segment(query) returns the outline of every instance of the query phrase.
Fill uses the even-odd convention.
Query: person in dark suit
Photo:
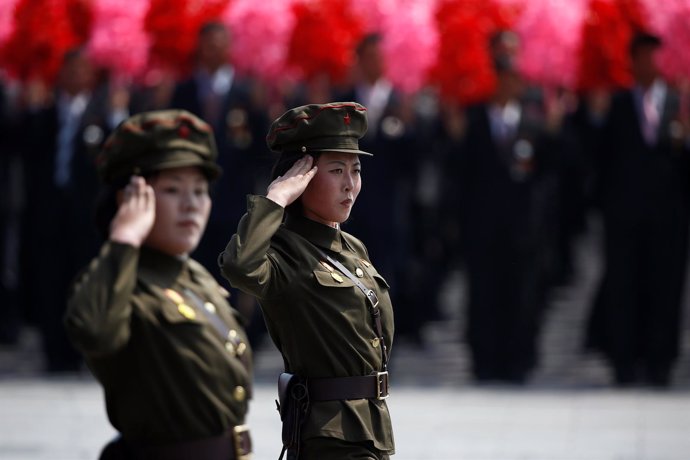
[[[457,173],[457,189],[463,254],[467,273],[469,293],[466,327],[467,340],[471,353],[473,375],[478,382],[500,381],[519,384],[524,383],[538,362],[537,345],[542,314],[546,305],[547,274],[545,257],[551,250],[548,231],[552,223],[552,209],[557,190],[554,186],[554,165],[559,147],[558,120],[548,119],[540,100],[527,99],[524,84],[510,55],[494,54],[498,82],[495,93],[489,101],[467,108],[467,130],[463,144],[447,170]],[[510,39],[511,34],[503,36],[495,39]]]
[[[358,102],[367,108],[369,128],[360,142],[364,149],[375,151],[385,160],[373,163],[364,173],[378,179],[368,184],[348,223],[353,232],[361,236],[375,252],[377,266],[391,284],[391,290],[398,312],[397,334],[419,341],[420,327],[433,308],[419,275],[420,271],[414,268],[417,264],[411,246],[412,239],[421,231],[411,214],[413,186],[417,178],[419,158],[417,131],[411,104],[393,85],[385,76],[385,58],[381,46],[383,38],[379,33],[368,33],[360,40],[355,50],[354,81],[351,87],[335,99]]]
[[[175,86],[169,107],[187,110],[203,119],[213,127],[219,153],[218,162],[223,169],[231,173],[222,177],[215,183],[211,192],[214,198],[214,204],[205,234],[194,254],[195,258],[212,273],[219,283],[226,283],[217,269],[218,252],[225,244],[245,210],[245,195],[263,189],[267,184],[271,161],[262,144],[269,121],[267,113],[258,96],[256,82],[240,77],[230,61],[232,42],[231,33],[223,23],[209,22],[202,26],[198,35],[195,69],[192,75]],[[233,290],[236,305],[251,322],[247,326],[251,341],[254,345],[264,336],[265,328],[252,298],[237,290]]]
[[[605,267],[597,303],[591,314],[599,319],[592,324],[591,334],[599,330],[598,337],[589,340],[603,352],[612,365],[615,381],[619,386],[644,382],[661,388],[670,384],[673,365],[678,355],[682,292],[684,285],[687,255],[689,204],[689,145],[678,94],[660,78],[654,56],[661,44],[659,37],[646,33],[639,33],[631,40],[630,53],[635,86],[614,96],[601,136],[602,142],[598,157],[599,197],[605,232],[604,252]]]
[[[21,218],[23,197],[21,188],[22,172],[22,158],[19,152],[19,139],[14,108],[15,98],[11,94],[2,74],[0,74],[0,257],[0,297],[3,301],[0,311],[0,316],[4,319],[0,323],[0,345],[15,345],[19,339],[23,317],[19,301],[19,271],[18,244],[21,239]]]
[[[245,208],[244,198],[246,193],[255,191],[258,186],[267,184],[266,180],[261,181],[261,171],[270,171],[270,160],[263,150],[263,139],[268,120],[263,107],[257,105],[252,81],[240,77],[230,62],[231,44],[231,35],[224,24],[210,21],[199,30],[195,69],[191,77],[176,84],[169,107],[187,110],[203,119],[213,127],[219,152],[219,163],[224,170],[232,172],[231,177],[221,178],[213,190],[215,202],[207,231],[195,255],[206,267],[215,268],[219,247],[223,247],[228,235],[232,233]]]
[[[88,223],[92,221],[92,202],[97,190],[97,176],[94,163],[96,153],[109,132],[126,114],[126,109],[111,106],[108,87],[98,84],[95,71],[83,48],[77,48],[66,52],[55,91],[52,95],[44,84],[34,83],[27,85],[27,107],[20,122],[21,138],[21,150],[26,166],[25,194],[26,206],[23,226],[26,232],[22,245],[22,290],[27,313],[35,318],[42,335],[47,371],[75,371],[81,366],[81,359],[69,343],[59,320],[64,313],[68,287],[80,268],[88,261],[98,246],[99,238]],[[46,264],[46,258],[54,262]]]

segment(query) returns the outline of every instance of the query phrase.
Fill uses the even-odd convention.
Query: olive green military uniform
[[[284,209],[265,197],[251,196],[248,200],[248,211],[221,257],[222,271],[232,285],[259,298],[271,336],[285,358],[290,372],[306,378],[339,377],[370,375],[382,369],[382,357],[366,298],[347,277],[338,275],[319,253],[324,250],[353,273],[357,273],[365,286],[374,290],[379,298],[384,338],[390,351],[393,334],[393,313],[386,282],[373,266],[362,243],[349,234],[305,218],[289,215],[282,226]],[[333,437],[350,441],[372,441],[375,448],[390,454],[395,450],[390,417],[385,401],[362,399],[358,400],[312,402],[310,415],[303,429],[303,439],[320,436]]]
[[[126,441],[111,442],[101,454],[101,458],[150,458],[165,459],[194,458],[209,460],[234,458],[250,451],[249,440],[244,426],[251,392],[252,370],[251,351],[237,312],[228,304],[227,293],[201,265],[186,256],[175,256],[160,252],[144,245],[140,248],[108,240],[74,285],[64,320],[69,337],[85,357],[87,364],[104,388],[108,418]],[[98,160],[99,172],[114,202],[116,190],[120,190],[133,174],[146,176],[169,168],[196,167],[211,181],[221,173],[216,163],[217,152],[211,128],[199,118],[184,110],[164,110],[137,114],[124,121],[108,138]]]
[[[245,423],[251,382],[251,352],[235,311],[229,306],[222,289],[208,272],[191,259],[184,260],[145,248],[137,249],[128,245],[106,242],[100,253],[77,283],[69,304],[66,322],[68,334],[75,344],[85,355],[87,363],[104,388],[108,415],[112,424],[127,440],[157,443],[200,439],[223,434],[228,428]],[[200,308],[212,310],[227,326],[233,340],[223,339]]]
[[[375,269],[362,242],[350,234],[293,213],[286,213],[283,207],[263,196],[248,196],[248,210],[219,260],[222,272],[232,285],[258,298],[271,336],[284,357],[287,371],[308,379],[367,376],[383,370],[382,348],[370,311],[370,305],[362,291],[326,259],[325,254],[339,262],[358,278],[365,287],[374,291],[379,299],[383,340],[390,352],[393,336],[393,312],[386,281]],[[308,418],[302,428],[301,437],[304,447],[301,455],[310,460],[310,452],[317,452],[324,458],[360,458],[362,446],[372,446],[375,455],[363,454],[368,458],[386,458],[395,451],[391,421],[386,401],[372,398],[311,401]],[[356,141],[366,130],[365,108],[355,103],[334,103],[293,109],[274,123],[269,134],[269,146],[286,143],[299,152],[336,150],[358,153]],[[324,456],[324,448],[332,455]],[[329,438],[337,442],[324,442]]]

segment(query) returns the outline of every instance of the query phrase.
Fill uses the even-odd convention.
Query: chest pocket
[[[354,283],[348,278],[344,275],[339,272],[335,272],[321,271],[316,270],[313,271],[315,278],[316,282],[320,285],[326,287],[331,288],[354,287]]]
[[[159,298],[158,308],[156,312],[162,321],[174,325],[180,325],[187,324],[197,326],[207,322],[203,313],[197,310],[192,304],[192,300],[184,296],[178,291],[174,291],[174,294],[168,295],[161,289],[156,289],[156,293]]]

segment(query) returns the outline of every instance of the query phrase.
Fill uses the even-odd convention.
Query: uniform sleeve
[[[240,221],[237,232],[232,237],[226,248],[219,257],[219,263],[223,276],[229,281],[231,285],[260,299],[270,297],[279,291],[279,277],[277,273],[277,265],[268,254],[272,237],[281,225],[284,213],[284,208],[263,196],[249,195],[247,201],[247,212]]]
[[[75,284],[68,302],[68,306],[64,321],[67,333],[70,339],[79,350],[86,354],[94,355],[112,353],[123,347],[128,342],[130,335],[130,319],[132,311],[132,296],[136,284],[139,253],[138,249],[132,246],[107,241],[101,249],[99,256],[91,263]]]

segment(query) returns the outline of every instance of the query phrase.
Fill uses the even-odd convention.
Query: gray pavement
[[[394,387],[389,403],[394,423],[397,449],[396,460],[686,460],[690,451],[690,396],[684,392],[616,391],[608,389],[568,390],[522,390],[506,388],[425,388],[417,386]],[[96,460],[100,447],[114,434],[105,417],[100,388],[90,379],[19,379],[0,382],[0,458],[4,460]],[[275,391],[273,385],[263,383],[258,385],[249,418],[255,445],[255,460],[277,459],[280,449],[280,427],[274,403]]]
[[[461,338],[464,285],[461,273],[450,274],[443,292],[444,320],[426,324],[423,329],[424,346],[396,341],[391,363],[392,395],[389,401],[397,444],[396,460],[685,460],[690,456],[690,315],[686,314],[681,354],[670,389],[663,391],[644,389],[619,390],[612,387],[609,370],[599,356],[582,354],[581,345],[588,305],[601,269],[596,249],[598,241],[596,232],[581,241],[578,253],[578,275],[572,286],[554,293],[541,338],[541,362],[538,370],[526,387],[474,386],[469,379],[467,354]],[[58,378],[42,375],[38,336],[27,328],[18,347],[0,350],[0,460],[96,459],[101,446],[114,434],[104,412],[101,390],[87,373]],[[268,340],[256,351],[256,390],[249,417],[255,443],[255,460],[277,459],[280,449],[279,421],[275,408],[275,382],[283,362]]]

